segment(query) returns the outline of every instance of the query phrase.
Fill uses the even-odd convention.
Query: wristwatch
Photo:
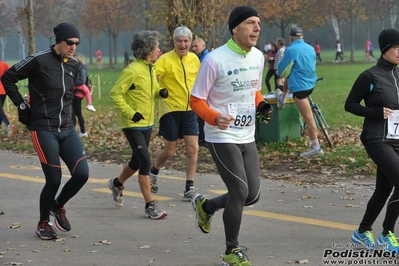
[[[25,110],[27,106],[25,102],[24,102],[20,104],[19,107],[20,110]]]

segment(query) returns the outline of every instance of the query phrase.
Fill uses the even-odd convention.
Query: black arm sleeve
[[[352,113],[358,116],[377,119],[383,118],[383,107],[367,107],[360,104],[362,100],[366,99],[370,92],[371,87],[374,86],[371,75],[368,71],[363,71],[365,72],[361,73],[354,83],[345,103],[345,111]]]

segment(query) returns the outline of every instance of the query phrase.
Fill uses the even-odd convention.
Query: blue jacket
[[[317,77],[315,72],[316,66],[316,55],[315,51],[313,47],[305,43],[303,39],[296,39],[290,46],[286,48],[283,58],[280,62],[278,66],[278,75],[287,79],[289,88],[292,93],[313,89],[315,85]]]
[[[201,63],[203,63],[201,62],[205,59],[206,55],[208,55],[210,53],[208,49],[206,48],[203,52],[197,55]]]

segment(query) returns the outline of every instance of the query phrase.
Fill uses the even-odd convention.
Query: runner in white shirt
[[[229,16],[229,27],[232,37],[227,43],[208,54],[202,63],[190,99],[190,104],[195,113],[206,122],[204,129],[206,142],[220,174],[228,190],[226,194],[209,199],[200,194],[196,194],[192,200],[193,207],[196,212],[196,225],[204,233],[209,233],[211,218],[215,211],[224,208],[223,217],[226,241],[226,250],[222,259],[223,265],[232,265],[243,266],[252,265],[244,254],[246,249],[239,247],[238,237],[242,218],[243,207],[258,202],[260,194],[260,176],[258,153],[254,137],[256,115],[263,122],[267,123],[270,119],[273,110],[270,104],[265,102],[261,93],[262,76],[264,64],[264,57],[261,51],[255,48],[260,31],[260,21],[258,12],[249,6],[241,6],[235,8]]]

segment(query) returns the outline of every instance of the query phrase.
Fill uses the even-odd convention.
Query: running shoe
[[[211,221],[213,214],[209,214],[204,211],[203,209],[203,205],[206,201],[207,200],[203,195],[196,193],[192,198],[191,202],[192,204],[193,209],[196,213],[196,220],[195,222],[197,227],[201,232],[205,233],[209,233],[211,228]]]
[[[313,157],[323,154],[323,150],[321,148],[318,150],[317,150],[312,147],[309,150],[300,154],[300,157],[305,158]]]
[[[361,245],[363,245],[365,249],[374,250],[378,247],[376,242],[371,232],[372,231],[366,231],[363,233],[359,233],[358,229],[356,229],[353,234],[351,238],[352,242]]]
[[[52,208],[50,212],[50,214],[56,219],[54,219],[56,227],[60,230],[64,232],[72,230],[69,222],[67,218],[66,217],[66,211],[64,207],[63,207],[59,209],[56,209]]]
[[[167,216],[167,213],[161,209],[159,207],[156,201],[155,201],[151,203],[150,203],[149,207],[145,209],[145,217],[149,218],[154,220],[163,218]]]
[[[189,190],[184,192],[183,195],[182,201],[183,200],[185,202],[190,202],[195,194],[195,193],[197,189],[193,187],[192,188],[191,186]]]
[[[9,124],[7,128],[8,130],[8,132],[7,137],[9,138],[13,138],[15,135],[16,126],[12,124]]]
[[[276,89],[274,95],[275,93],[275,95],[277,102],[277,108],[280,109],[284,109],[285,105],[285,99],[283,102],[282,97],[283,91],[282,93],[281,89]]]
[[[395,254],[399,254],[399,245],[396,238],[395,234],[393,232],[389,231],[389,234],[388,234],[384,237],[382,233],[379,236],[377,240],[378,247],[379,247],[389,252],[395,252]]]
[[[222,266],[253,266],[253,264],[249,262],[247,255],[245,253],[247,250],[247,248],[243,248],[240,247],[232,249],[231,253],[227,255],[227,254],[224,253],[222,259]]]
[[[93,105],[87,105],[86,109],[90,111],[96,112],[96,110]]]
[[[38,236],[43,240],[48,240],[57,239],[58,237],[52,225],[48,220],[44,220],[44,221],[39,222],[35,233]]]
[[[88,133],[86,132],[84,133],[79,133],[79,137],[82,137],[80,138],[84,137],[88,137]]]
[[[158,191],[158,185],[157,181],[158,179],[158,175],[154,174],[150,172],[151,186],[151,192],[153,193],[157,193]]]
[[[120,207],[122,207],[124,202],[123,198],[123,194],[122,192],[124,188],[124,186],[119,187],[115,187],[114,183],[114,179],[117,178],[116,176],[115,178],[111,178],[108,182],[108,186],[109,188],[112,192],[112,200],[115,206]]]

